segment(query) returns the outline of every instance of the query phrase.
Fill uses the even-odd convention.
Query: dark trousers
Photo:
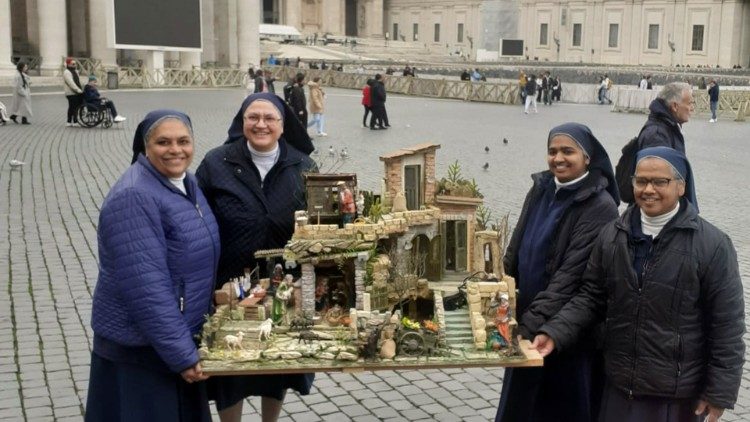
[[[383,128],[387,121],[387,117],[385,113],[386,113],[384,105],[374,105],[371,107],[372,115],[369,126],[370,128],[374,128],[377,124],[381,128]]]
[[[71,95],[65,96],[68,102],[67,119],[67,123],[77,123],[77,117],[76,112],[78,108],[83,102],[83,98],[82,94],[74,94],[76,95]]]
[[[364,107],[364,112],[362,124],[363,126],[367,126],[367,118],[369,114],[370,114],[372,110],[371,107],[365,106]]]
[[[550,105],[552,104],[552,100],[550,95],[550,91],[552,91],[548,88],[543,90],[543,100],[544,104]]]

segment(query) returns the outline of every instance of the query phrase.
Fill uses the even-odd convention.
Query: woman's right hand
[[[184,381],[188,383],[203,381],[209,378],[209,376],[203,373],[202,368],[199,361],[194,366],[183,371],[180,374]]]

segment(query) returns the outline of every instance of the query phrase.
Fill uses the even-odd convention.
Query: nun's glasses
[[[650,184],[656,189],[661,189],[666,188],[673,179],[669,178],[654,178],[652,179],[641,177],[632,176],[631,178],[633,186],[640,189],[644,189]]]
[[[245,120],[251,124],[255,125],[263,121],[269,126],[275,125],[282,120],[273,115],[268,114],[263,116],[255,114],[250,114],[252,115],[245,116]]]

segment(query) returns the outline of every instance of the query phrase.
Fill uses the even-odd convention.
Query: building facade
[[[11,58],[33,60],[42,75],[53,75],[60,70],[63,56],[85,57],[100,60],[105,67],[152,62],[153,52],[146,50],[126,50],[113,48],[111,21],[113,14],[111,0],[0,0],[0,72],[14,69]],[[202,37],[202,51],[181,51],[166,49],[162,50],[164,60],[168,66],[190,68],[203,65],[228,66],[244,68],[260,63],[260,51],[258,29],[262,7],[261,0],[202,0],[201,5]]]
[[[729,67],[737,65],[750,66],[750,0],[680,0],[676,1],[650,0],[625,1],[621,0],[574,1],[554,0],[521,0],[520,31],[525,43],[525,55],[530,59],[570,62],[590,62],[620,64],[673,66],[698,65]]]

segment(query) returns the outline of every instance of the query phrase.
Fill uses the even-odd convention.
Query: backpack
[[[622,149],[622,154],[615,167],[615,176],[620,198],[623,202],[634,203],[634,196],[631,177],[634,173],[636,156],[640,149],[639,136],[635,136]]]

